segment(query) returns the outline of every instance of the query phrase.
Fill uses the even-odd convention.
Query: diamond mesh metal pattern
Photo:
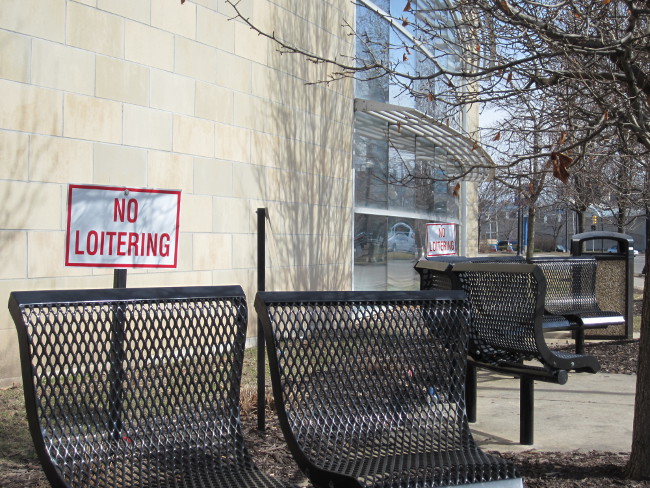
[[[432,269],[422,268],[416,268],[420,275],[420,290],[451,290],[453,287],[451,278],[448,272],[444,272]]]
[[[548,312],[554,314],[580,317],[584,319],[598,317],[615,319],[615,323],[621,322],[621,314],[616,312],[602,311],[599,306],[596,299],[596,273],[597,263],[594,258],[582,258],[578,257],[559,260],[549,259],[535,259],[533,263],[540,267],[547,281],[547,290],[545,302],[545,307]]]
[[[454,264],[462,262],[483,263],[525,263],[525,258],[517,255],[471,257],[451,256],[426,260],[421,260],[416,263],[415,268],[420,276],[420,290],[449,290],[453,289],[453,284],[451,276],[451,270]]]
[[[509,263],[514,263],[525,264],[526,260],[523,256],[517,255],[498,255],[494,256],[490,256],[476,257],[467,258],[467,261],[474,263],[493,263],[497,264],[500,263],[504,264]]]
[[[551,350],[547,347],[543,334],[544,318],[544,299],[546,284],[543,274],[537,266],[522,264],[491,264],[467,263],[454,266],[453,271],[458,280],[458,286],[466,291],[471,305],[470,354],[475,360],[497,365],[504,363],[520,363],[525,360],[537,360],[547,367],[574,370],[598,371],[600,365],[593,356]]]
[[[402,293],[332,292],[272,293],[259,293],[256,306],[265,328],[274,390],[281,423],[289,445],[302,470],[319,486],[371,486],[430,487],[517,478],[516,468],[509,462],[483,453],[474,442],[465,416],[463,386],[466,365],[468,308],[462,292],[414,292]]]
[[[163,289],[91,290],[94,299],[86,298],[88,290],[65,292],[25,292],[12,294],[10,305],[19,334],[27,408],[33,436],[47,475],[54,486],[89,487],[284,487],[254,467],[243,440],[239,415],[239,393],[247,319],[246,301],[240,287],[208,287],[204,288]]]
[[[457,272],[463,290],[467,292],[471,304],[472,316],[472,328],[471,355],[478,359],[494,363],[505,361],[516,363],[524,360],[541,359],[535,338],[535,319],[537,295],[536,284],[532,274],[500,272],[496,270],[490,272],[474,271]]]

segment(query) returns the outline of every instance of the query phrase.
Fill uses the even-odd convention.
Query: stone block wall
[[[233,10],[222,0],[129,0],[2,0],[0,23],[0,296],[6,300],[11,290],[112,287],[112,270],[64,266],[67,185],[73,183],[172,189],[182,189],[181,225],[178,268],[172,271],[133,270],[128,273],[128,286],[169,286],[241,283],[252,305],[256,284],[256,208],[268,207],[267,289],[350,288],[352,199],[351,144],[353,111],[351,82],[306,85],[327,77],[329,68],[279,53],[275,44],[253,32],[242,21],[232,20]],[[239,8],[257,24],[288,38],[305,40],[314,52],[352,53],[351,39],[341,26],[343,19],[353,19],[353,5],[347,0],[241,0]],[[20,381],[16,334],[6,307],[0,307],[0,386]]]

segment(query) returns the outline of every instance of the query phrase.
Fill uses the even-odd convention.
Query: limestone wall
[[[172,271],[134,270],[128,273],[128,286],[223,284],[242,284],[252,305],[256,284],[256,207],[269,208],[268,289],[350,288],[351,276],[352,183],[351,179],[352,83],[305,85],[327,77],[327,68],[278,52],[275,45],[232,18],[232,9],[222,0],[128,0],[1,0],[0,27],[0,296],[7,300],[10,290],[99,287],[112,287],[112,270],[63,266],[67,184],[97,184],[182,190],[181,225],[178,268]],[[285,37],[305,40],[315,52],[351,53],[351,40],[341,26],[343,18],[353,19],[353,4],[347,0],[241,0],[240,7],[254,22]],[[0,307],[0,386],[19,381],[16,333],[6,307]]]

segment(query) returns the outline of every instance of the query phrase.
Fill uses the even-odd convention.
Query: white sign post
[[[427,257],[441,256],[446,255],[457,255],[456,242],[456,224],[450,223],[444,223],[440,224],[436,223],[429,223],[427,226]]]
[[[128,268],[173,268],[177,267],[180,208],[181,192],[176,190],[157,190],[87,185],[69,185],[65,265],[70,266]]]

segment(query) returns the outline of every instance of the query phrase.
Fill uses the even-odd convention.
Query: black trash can
[[[626,319],[624,324],[595,330],[588,331],[587,337],[597,339],[631,339],[633,335],[633,283],[634,259],[633,238],[625,234],[613,232],[593,231],[574,235],[571,241],[571,255],[576,256],[593,256],[597,261],[596,292],[597,300],[601,309],[615,311],[621,313]]]

